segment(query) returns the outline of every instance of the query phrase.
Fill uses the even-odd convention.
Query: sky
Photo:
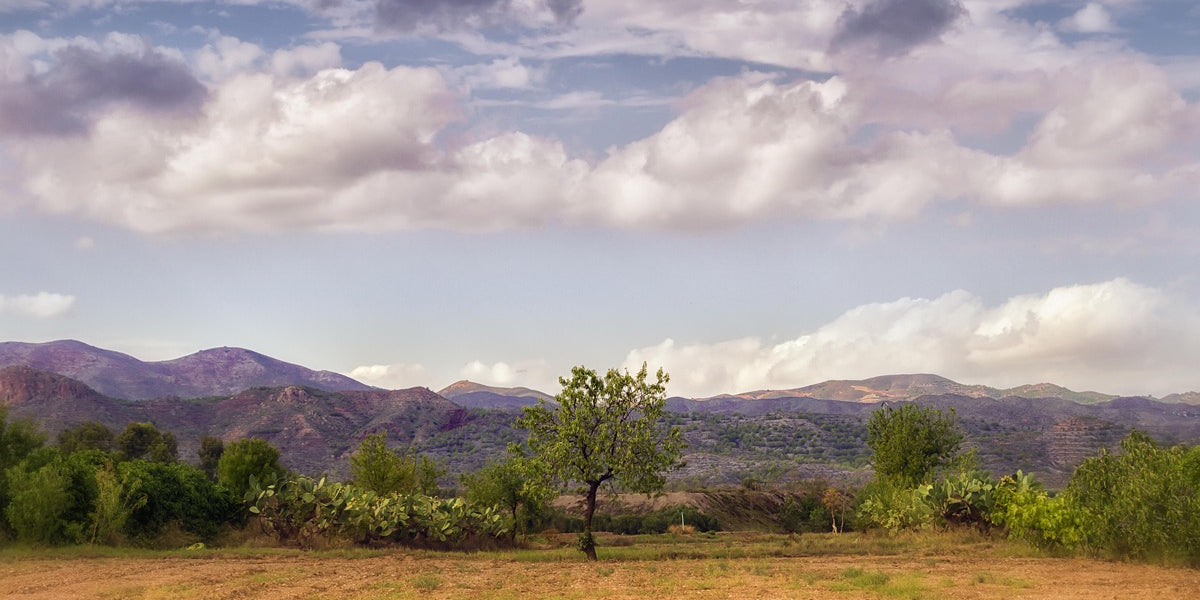
[[[168,360],[210,347],[237,346],[387,388],[442,387],[460,379],[554,391],[569,368],[665,368],[670,394],[696,397],[898,373],[936,373],[958,381],[1004,387],[1043,382],[1116,394],[1156,396],[1200,389],[1200,6],[1189,0],[5,0],[0,3],[0,340],[33,342],[72,338],[147,360]]]

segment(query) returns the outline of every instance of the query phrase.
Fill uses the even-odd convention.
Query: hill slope
[[[0,366],[22,365],[42,371],[59,374],[81,382],[109,397],[133,400],[144,400],[167,396],[190,398],[231,394],[255,386],[301,385],[329,391],[368,390],[373,388],[342,375],[327,371],[316,371],[240,348],[214,348],[171,360],[147,363],[128,355],[95,347],[72,339],[44,343],[0,342]]]
[[[187,400],[164,398],[146,401],[129,401],[111,398],[69,378],[21,366],[0,367],[0,404],[7,407],[11,418],[31,418],[51,435],[85,421],[99,421],[119,433],[130,422],[153,422],[159,429],[173,431],[179,439],[179,457],[194,462],[200,436],[213,435],[228,441],[252,436],[265,439],[281,450],[288,468],[309,473],[336,471],[346,473],[345,460],[367,434],[386,429],[393,446],[420,445],[440,430],[457,427],[464,419],[464,409],[424,388],[389,391],[378,390],[331,392],[300,386],[251,388],[233,395]]]

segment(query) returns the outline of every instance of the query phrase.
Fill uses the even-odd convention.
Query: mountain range
[[[312,370],[239,348],[215,348],[170,361],[148,362],[71,340],[42,344],[0,343],[0,404],[8,407],[10,417],[34,419],[50,434],[85,421],[99,421],[118,431],[131,422],[151,422],[178,435],[181,459],[193,460],[200,436],[213,435],[229,440],[252,436],[266,439],[281,450],[289,467],[302,472],[345,474],[346,459],[365,435],[385,428],[393,445],[407,446],[436,457],[453,473],[469,471],[502,454],[507,444],[522,439],[513,422],[521,408],[553,397],[529,388],[500,388],[460,380],[436,393],[428,389],[379,390],[332,372]],[[961,384],[937,375],[889,375],[856,381],[833,381],[791,390],[758,391],[696,399],[669,397],[670,422],[682,429],[689,444],[686,468],[673,476],[700,483],[737,482],[747,477],[784,480],[815,476],[833,478],[860,475],[867,460],[865,421],[884,402],[914,401],[956,411],[970,446],[976,447],[983,465],[994,472],[1035,471],[1050,485],[1061,485],[1077,463],[1101,448],[1113,448],[1132,428],[1144,429],[1165,443],[1200,443],[1200,407],[1193,405],[1200,393],[1176,394],[1162,401],[1074,391],[1048,384],[1007,389]]]
[[[246,349],[225,347],[209,349],[176,359],[156,362],[144,362],[126,354],[94,347],[75,340],[62,340],[44,343],[0,342],[0,366],[20,365],[72,378],[109,397],[131,400],[146,400],[164,397],[191,398],[233,394],[252,387],[302,385],[328,391],[369,390],[373,388],[341,374],[328,371],[317,371],[285,362]]]

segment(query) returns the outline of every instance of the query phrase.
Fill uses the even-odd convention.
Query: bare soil
[[[1061,600],[1200,599],[1200,570],[1071,558],[1012,558],[985,556],[841,556],[627,560],[587,563],[571,559],[530,562],[502,553],[470,555],[399,551],[379,556],[350,558],[300,553],[262,556],[248,556],[212,553],[197,558],[170,556],[111,558],[0,558],[0,598],[35,600],[171,598],[236,599],[306,599],[469,598],[476,600],[511,598],[780,598],[799,599],[902,598],[940,600],[971,599],[1050,599]]]

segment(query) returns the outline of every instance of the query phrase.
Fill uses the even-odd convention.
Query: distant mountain
[[[465,408],[424,388],[331,392],[303,386],[255,387],[233,394],[194,399],[165,398],[137,401],[113,399],[67,377],[19,365],[0,368],[0,405],[7,406],[11,418],[32,418],[50,434],[85,421],[99,421],[118,432],[131,422],[146,421],[177,434],[181,460],[194,461],[200,436],[214,435],[229,441],[246,437],[264,438],[282,451],[286,467],[309,474],[332,473],[347,476],[347,458],[367,434],[385,429],[394,447],[412,447],[437,459],[454,474],[473,470],[503,455],[508,444],[524,439],[509,402],[529,402],[538,393],[460,383],[447,393],[460,399],[491,393],[500,409]],[[817,477],[832,481],[860,481],[867,476],[866,420],[882,404],[806,397],[747,399],[732,396],[702,400],[668,398],[669,422],[680,427],[688,443],[687,468],[671,477],[702,483],[737,483],[749,477],[768,482]],[[990,397],[937,394],[916,398],[920,404],[953,409],[966,435],[966,446],[976,448],[982,465],[996,475],[1023,469],[1055,488],[1064,485],[1073,467],[1102,448],[1114,448],[1133,427],[1147,432],[1163,443],[1200,443],[1200,406],[1169,404],[1145,398],[1124,398],[1088,405],[1058,398]]]
[[[71,339],[44,343],[0,342],[0,366],[22,365],[42,371],[59,374],[81,382],[106,396],[131,400],[146,400],[167,396],[193,398],[234,394],[250,387],[300,385],[327,391],[369,390],[373,388],[343,375],[327,371],[317,371],[285,362],[245,349],[224,347],[205,350],[177,359],[155,362],[145,362],[128,355],[95,347]]]
[[[1175,403],[1200,405],[1200,392],[1193,392],[1195,391],[1179,394],[1172,394],[1164,397],[1161,401],[1168,403]]]
[[[1057,398],[1085,404],[1110,401],[1118,396],[1089,392],[1076,392],[1060,386],[1045,383],[1002,389],[979,385],[962,384],[940,376],[928,374],[903,374],[882,376],[862,380],[832,380],[804,387],[785,390],[765,390],[715,396],[706,400],[734,398],[756,400],[805,397],[848,402],[873,403],[887,401],[910,401],[922,396],[948,394],[970,397],[1002,398],[1012,396],[1039,398]]]
[[[0,367],[0,404],[7,407],[11,418],[31,418],[50,434],[86,421],[99,421],[119,433],[130,422],[153,422],[159,429],[173,431],[179,439],[179,455],[182,460],[194,460],[201,435],[215,435],[228,441],[249,437],[264,438],[282,451],[286,467],[308,473],[339,471],[346,474],[345,460],[367,434],[386,429],[391,444],[402,447],[421,444],[440,431],[460,426],[468,418],[462,408],[425,388],[390,391],[379,390],[330,392],[301,386],[251,388],[232,395],[189,400],[165,398],[143,401],[118,400],[104,395],[71,378],[22,366]]]
[[[468,381],[463,379],[437,392],[442,396],[465,408],[475,408],[509,410],[515,410],[527,406],[533,406],[540,400],[553,401],[553,397],[545,393],[524,387],[506,388],[488,386]]]

